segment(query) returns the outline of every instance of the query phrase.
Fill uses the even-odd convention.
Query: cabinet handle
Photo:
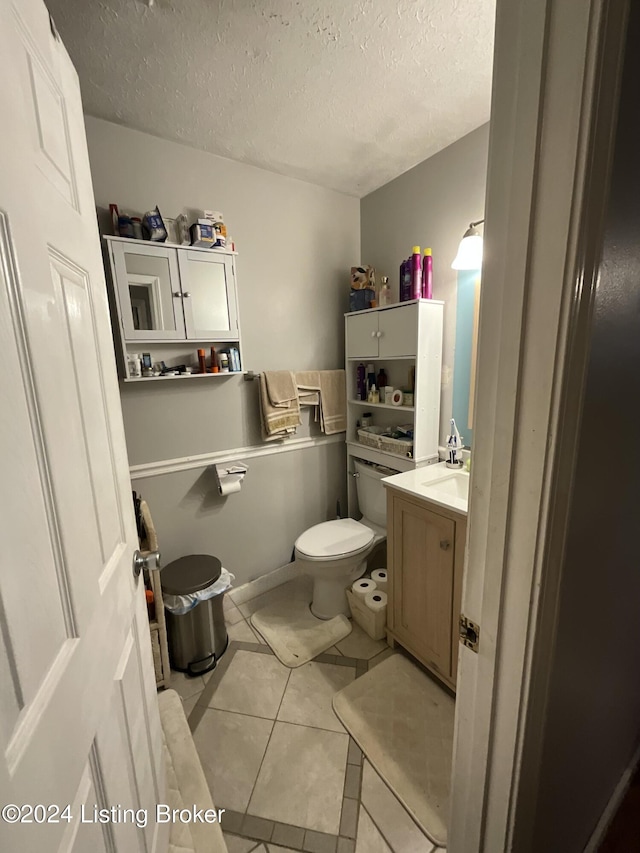
[[[440,543],[440,548],[445,551],[449,549],[451,544],[450,541],[446,540],[441,540]]]
[[[189,292],[185,292],[184,291],[183,296],[187,298],[191,297],[191,293]]]

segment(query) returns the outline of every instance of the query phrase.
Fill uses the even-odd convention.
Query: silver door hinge
[[[480,629],[479,625],[471,621],[461,613],[459,620],[459,634],[460,642],[475,653],[478,653]]]

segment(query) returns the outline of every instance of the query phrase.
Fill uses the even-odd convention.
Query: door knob
[[[450,544],[452,544],[447,540],[441,540],[440,543],[440,548],[443,550],[447,550],[450,548]]]
[[[138,578],[143,569],[150,571],[161,570],[160,561],[161,555],[159,551],[148,552],[144,556],[139,550],[135,550],[133,557],[133,569],[134,577]]]

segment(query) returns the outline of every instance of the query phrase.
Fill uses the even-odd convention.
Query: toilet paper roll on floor
[[[364,599],[364,603],[367,608],[374,612],[380,612],[386,609],[387,605],[387,594],[376,589],[367,593]]]
[[[351,588],[352,593],[359,599],[364,600],[368,593],[376,590],[376,582],[368,578],[364,578],[354,582]]]
[[[379,569],[371,572],[371,578],[376,584],[377,588],[381,591],[386,592],[388,583],[388,575],[386,569]]]

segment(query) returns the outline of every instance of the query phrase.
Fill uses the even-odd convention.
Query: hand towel
[[[322,430],[328,435],[346,431],[346,375],[344,370],[331,370],[329,371],[319,371],[320,391],[320,413]]]
[[[155,528],[147,502],[144,500],[140,500],[140,512],[145,532],[145,536],[139,540],[140,547],[142,551],[158,551],[158,541]]]
[[[301,424],[299,405],[293,405],[289,408],[276,407],[272,405],[268,392],[265,374],[261,373],[259,381],[260,403],[259,407],[263,441],[283,439],[296,432],[296,427]]]
[[[299,400],[301,406],[319,406],[320,400],[320,386],[319,371],[300,371],[295,373],[295,380],[298,392]]]
[[[294,375],[291,371],[266,371],[265,376],[266,386],[270,403],[272,407],[279,408],[296,408],[298,404],[298,395]]]

